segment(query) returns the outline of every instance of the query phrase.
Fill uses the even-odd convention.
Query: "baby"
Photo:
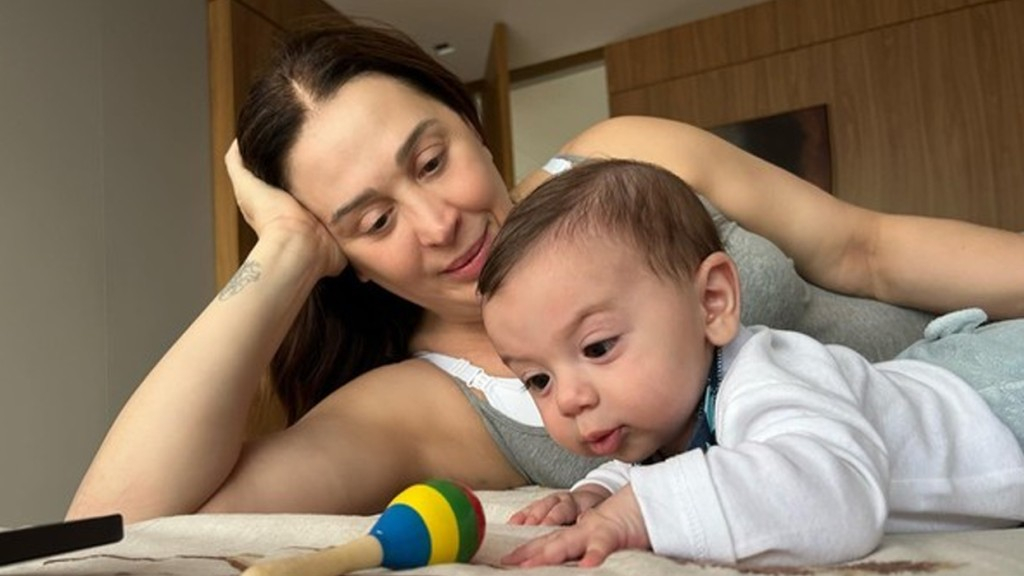
[[[539,500],[511,518],[513,524],[574,524],[524,544],[505,557],[505,563],[528,566],[578,560],[580,566],[594,566],[617,549],[635,548],[687,559],[777,565],[849,561],[872,552],[884,532],[976,529],[1018,526],[1024,519],[1024,419],[989,404],[975,387],[1019,385],[1024,379],[1021,360],[967,366],[963,358],[1024,358],[1024,319],[975,328],[985,317],[980,310],[964,312],[970,325],[956,334],[958,351],[974,345],[978,351],[943,362],[941,354],[928,354],[941,340],[919,342],[900,359],[873,364],[848,348],[822,344],[798,333],[741,325],[738,275],[699,199],[679,177],[656,166],[621,160],[586,162],[548,181],[513,210],[497,238],[479,281],[484,322],[499,354],[529,390],[553,439],[576,453],[614,458],[567,491]]]

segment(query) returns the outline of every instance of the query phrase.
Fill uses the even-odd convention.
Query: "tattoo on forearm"
[[[255,282],[260,279],[262,272],[260,264],[254,261],[246,261],[238,270],[223,288],[218,295],[218,300],[224,301],[239,293],[248,285]]]

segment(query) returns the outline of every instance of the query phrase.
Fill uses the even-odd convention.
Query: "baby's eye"
[[[550,380],[549,376],[545,374],[535,374],[524,379],[524,383],[527,389],[533,389],[540,392],[546,388]]]
[[[617,342],[618,338],[614,337],[598,341],[584,346],[582,351],[585,357],[590,358],[599,358],[609,353],[614,347]]]

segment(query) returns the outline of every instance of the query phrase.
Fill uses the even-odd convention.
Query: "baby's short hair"
[[[548,180],[513,208],[497,236],[478,281],[478,290],[485,299],[497,292],[506,277],[533,248],[546,239],[584,240],[588,237],[599,236],[623,242],[645,258],[647,264],[656,275],[675,280],[689,279],[707,256],[723,248],[714,223],[698,197],[686,183],[672,172],[652,164],[631,160],[587,160]]]

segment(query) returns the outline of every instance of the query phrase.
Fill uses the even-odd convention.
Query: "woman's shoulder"
[[[373,369],[352,380],[326,397],[307,416],[329,422],[336,418],[386,422],[389,427],[402,430],[419,429],[428,422],[440,425],[435,417],[458,410],[457,406],[464,406],[465,410],[471,410],[464,394],[450,376],[423,360],[409,359]]]
[[[564,145],[559,153],[591,157],[606,157],[646,159],[651,146],[669,138],[673,139],[673,145],[679,145],[691,140],[699,140],[704,132],[698,128],[680,121],[648,116],[617,116],[599,122],[586,129]]]
[[[440,369],[428,361],[416,357],[412,357],[404,360],[380,366],[368,371],[349,382],[346,386],[355,385],[379,385],[402,386],[410,382],[420,382],[425,379],[434,380],[445,380],[449,377]]]
[[[393,403],[406,404],[419,402],[436,395],[440,390],[453,389],[451,378],[446,374],[426,361],[411,358],[406,360],[380,366],[364,373],[332,392],[315,407],[314,411],[348,412],[355,406],[362,406],[367,409],[371,406],[389,405]]]
[[[646,116],[619,116],[603,120],[587,128],[560,148],[556,157],[585,159],[620,158],[650,162],[682,173],[685,178],[693,170],[678,170],[679,159],[687,157],[684,151],[700,145],[707,134],[698,128],[678,121]],[[518,201],[525,197],[553,174],[542,168],[532,172],[516,185],[510,194],[513,200]]]

